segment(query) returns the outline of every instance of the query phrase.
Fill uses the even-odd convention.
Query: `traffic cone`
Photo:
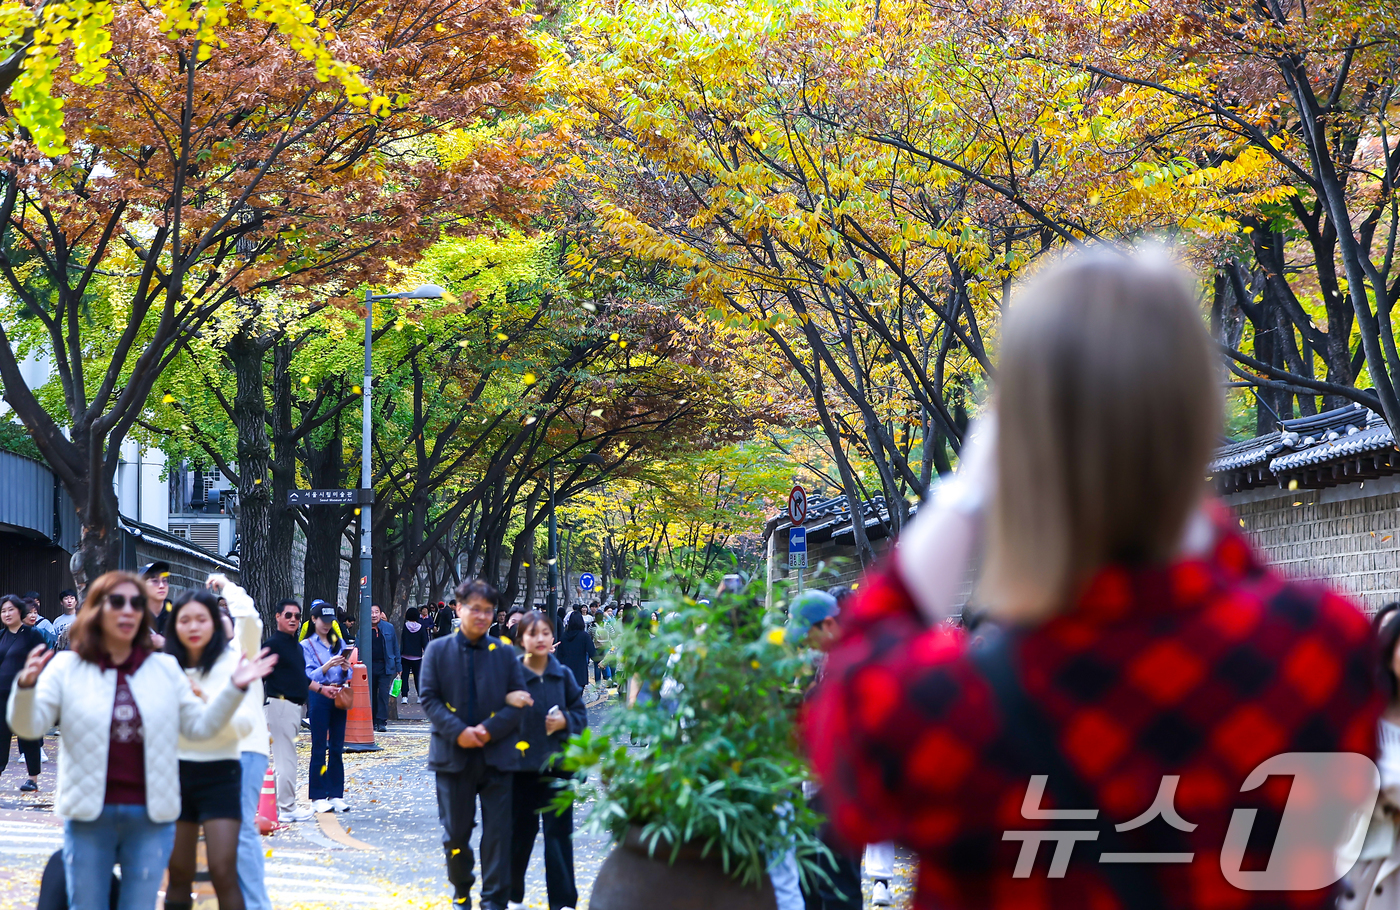
[[[256,825],[260,834],[268,835],[280,827],[276,802],[276,783],[273,769],[269,768],[265,775],[257,810]]]
[[[368,681],[368,672],[366,666],[358,660],[358,649],[352,655],[352,689],[354,693],[354,703],[348,714],[345,738],[344,751],[353,752],[379,751],[380,747],[375,744],[371,704]]]

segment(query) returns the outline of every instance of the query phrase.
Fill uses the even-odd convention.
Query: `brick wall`
[[[1244,523],[1243,528],[1268,559],[1287,575],[1327,581],[1336,589],[1357,599],[1370,614],[1386,603],[1400,599],[1400,477],[1388,477],[1322,490],[1254,490],[1224,497]]]

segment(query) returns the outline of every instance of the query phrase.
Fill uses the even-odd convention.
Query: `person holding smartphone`
[[[312,742],[307,792],[315,812],[347,811],[349,807],[344,798],[343,746],[348,712],[334,703],[342,688],[350,684],[351,666],[345,643],[335,630],[336,610],[331,604],[322,603],[311,611],[315,631],[301,642],[308,684],[308,713]]]
[[[575,880],[571,838],[573,831],[572,809],[556,812],[551,805],[567,774],[558,767],[558,759],[568,737],[585,729],[588,722],[580,685],[572,672],[553,655],[554,633],[548,614],[534,610],[523,615],[516,628],[516,640],[521,649],[526,687],[533,702],[523,708],[518,744],[519,764],[512,786],[511,905],[524,904],[525,874],[537,835],[543,822],[546,883],[550,910],[575,907],[578,897]]]

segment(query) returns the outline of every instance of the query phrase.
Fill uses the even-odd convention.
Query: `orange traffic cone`
[[[273,769],[269,768],[265,775],[257,810],[256,825],[260,834],[268,835],[280,827],[276,802],[276,783]]]
[[[354,693],[354,702],[348,714],[344,747],[345,752],[379,751],[380,747],[375,744],[372,711],[368,682],[368,672],[366,666],[358,660],[358,648],[352,654],[352,689]]]

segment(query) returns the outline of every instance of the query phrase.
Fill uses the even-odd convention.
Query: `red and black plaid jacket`
[[[1289,792],[1289,778],[1275,778],[1247,795],[1239,791],[1244,778],[1262,761],[1279,753],[1349,751],[1375,756],[1375,729],[1380,707],[1369,623],[1349,602],[1318,585],[1285,581],[1261,563],[1238,532],[1222,521],[1222,534],[1211,556],[1151,569],[1109,568],[1094,579],[1076,608],[1020,635],[1014,658],[1029,699],[1055,731],[1060,751],[1097,799],[1097,807],[1108,822],[1136,819],[1153,803],[1163,775],[1180,775],[1174,808],[1196,830],[1182,833],[1160,819],[1123,835],[1137,851],[1194,851],[1192,863],[1148,867],[1167,908],[1323,907],[1332,890],[1283,893],[1238,890],[1224,879],[1219,858],[1233,808],[1259,808],[1243,869],[1263,869]],[[1005,831],[1038,828],[1020,814],[1029,781],[1008,750],[992,693],[954,632],[926,628],[891,563],[868,578],[842,617],[844,632],[808,710],[806,736],[835,831],[852,844],[895,840],[919,854],[916,908],[1111,908],[1121,906],[1098,865],[1094,844],[1078,844],[1064,878],[1046,877],[1051,844],[1043,844],[1031,878],[1011,877],[1022,844],[1002,839]]]

